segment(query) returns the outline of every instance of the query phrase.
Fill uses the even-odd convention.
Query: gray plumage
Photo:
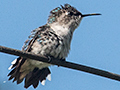
[[[74,31],[79,25],[82,18],[82,14],[73,7],[68,4],[65,4],[63,7],[61,4],[61,8],[59,7],[56,8],[50,12],[50,16],[49,16],[47,24],[36,29],[32,31],[31,36],[30,34],[28,41],[27,39],[22,49],[22,51],[30,52],[35,54],[44,55],[48,57],[52,57],[60,59],[65,60],[68,54],[70,49],[70,45],[72,37]],[[35,88],[38,86],[39,82],[40,81],[44,86],[46,78],[49,80],[51,80],[50,73],[51,73],[48,67],[49,66],[52,64],[49,64],[33,60],[27,58],[19,57],[12,62],[12,66],[9,69],[13,68],[13,70],[7,75],[10,76],[9,80],[13,79],[13,83],[15,81],[17,81],[17,84],[21,83],[25,77],[25,86],[23,87],[28,88],[31,84]]]

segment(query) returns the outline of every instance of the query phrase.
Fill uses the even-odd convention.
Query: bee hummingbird
[[[71,41],[73,34],[74,30],[78,27],[83,17],[97,15],[101,15],[96,13],[92,14],[86,14],[84,15],[75,8],[68,4],[63,5],[65,6],[58,7],[54,9],[50,12],[50,15],[46,24],[32,31],[30,36],[29,36],[28,40],[26,40],[23,47],[22,46],[22,51],[29,52],[40,55],[43,55],[47,57],[53,57],[61,60],[65,60],[69,52],[70,48]],[[11,77],[9,77],[9,80],[13,79],[13,83],[15,81],[17,81],[17,84],[21,83],[25,78],[25,83],[24,87],[27,88],[32,85],[35,89],[38,85],[40,81],[43,86],[45,84],[45,80],[48,79],[50,82],[51,78],[51,73],[48,67],[52,65],[50,64],[34,60],[32,60],[28,58],[18,57],[18,58],[14,60],[11,64],[13,64],[8,68],[13,70],[7,75]]]

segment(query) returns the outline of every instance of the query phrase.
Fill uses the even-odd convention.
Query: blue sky
[[[50,11],[55,8],[66,3],[68,3],[77,8],[80,12],[84,14],[89,13],[99,13],[103,14],[101,16],[87,17],[83,19],[80,25],[76,30],[73,37],[71,47],[70,53],[67,59],[69,61],[97,68],[109,71],[115,73],[120,74],[120,19],[119,14],[120,16],[120,9],[119,11],[120,5],[119,6],[120,1],[118,0],[114,1],[106,0],[51,0],[42,0],[44,1],[36,0],[25,0],[21,1],[13,0],[4,0],[0,1],[0,45],[1,45],[12,48],[21,50],[21,48],[24,42],[30,34],[31,30],[32,30],[46,23]],[[46,85],[44,86],[43,87],[40,83],[36,90],[120,90],[120,82],[112,80],[102,77],[83,72],[61,67],[53,66],[50,69],[52,73],[52,81],[46,81]],[[9,54],[0,53],[0,90],[27,90],[25,89],[24,88],[24,83],[22,83],[18,85],[17,84],[7,80],[8,79],[7,75],[9,72],[8,68],[10,65],[11,61],[15,59],[16,57],[17,56],[7,55]],[[33,90],[33,87],[29,87],[28,90]]]

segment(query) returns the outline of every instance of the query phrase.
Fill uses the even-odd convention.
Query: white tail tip
[[[12,69],[13,64],[15,64],[17,60],[17,59],[14,60],[10,63],[12,64],[8,69],[8,70]]]
[[[18,59],[16,59],[12,61],[11,64],[15,64],[17,60]]]
[[[11,70],[11,69],[13,65],[12,65],[7,69],[10,70]]]
[[[50,82],[51,80],[51,74],[48,74],[47,78]]]
[[[45,85],[45,81],[47,80],[44,80],[40,83],[43,85]]]

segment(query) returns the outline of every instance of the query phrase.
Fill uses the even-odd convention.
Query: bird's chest
[[[49,55],[55,57],[53,58],[65,59],[67,56],[69,52],[70,46],[71,45],[67,43],[68,41],[67,40],[65,41],[66,40],[62,41],[58,40],[60,41],[53,41],[55,42],[50,44],[52,45],[46,46],[42,46],[37,40],[33,45],[33,47],[32,52],[36,54],[48,55],[49,57]],[[52,64],[48,64],[43,62],[33,60],[29,60],[29,62],[30,64],[35,66],[39,68],[40,69],[44,67],[47,67],[51,65]]]
[[[70,45],[71,37],[69,36],[64,37],[56,34],[57,33],[51,32],[42,32],[44,33],[40,33],[39,38],[35,40],[35,42],[33,43],[31,52],[35,54],[51,56],[55,58],[64,59],[66,58],[68,54],[70,49]],[[40,68],[45,67],[51,65],[46,63],[36,61],[30,60],[30,62],[31,64],[36,66]]]
[[[69,52],[70,46],[70,44],[72,36],[70,33],[70,30],[67,28],[63,26],[61,26],[57,24],[53,25],[52,24],[51,28],[48,28],[50,29],[43,31],[45,32],[41,32],[40,35],[37,36],[40,36],[34,43],[32,47],[32,52],[36,54],[48,55],[52,56],[56,58],[61,58],[59,59],[64,58],[62,59],[66,58]]]
[[[45,40],[44,43],[40,44],[42,43],[38,40],[36,40],[32,47],[32,52],[36,54],[47,55],[48,55],[52,56],[56,58],[61,58],[59,59],[67,57],[68,52],[69,54],[70,44],[70,40],[69,42],[68,38],[61,39],[59,38],[54,37],[52,38],[50,39],[52,40]]]

